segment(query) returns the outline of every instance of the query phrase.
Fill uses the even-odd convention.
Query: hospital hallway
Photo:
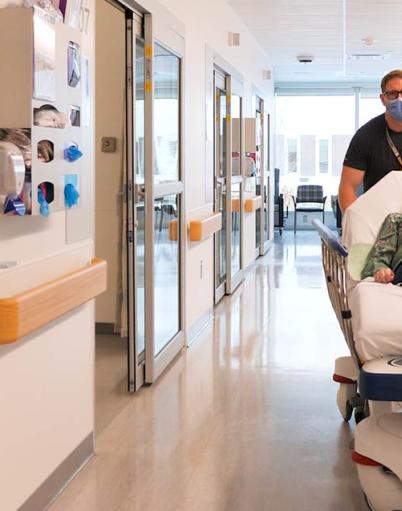
[[[282,238],[276,233],[274,247],[247,271],[244,283],[234,295],[225,297],[216,308],[214,319],[188,349],[175,360],[156,383],[127,398],[117,416],[107,424],[97,436],[96,454],[49,509],[52,511],[367,511],[351,454],[354,423],[344,423],[336,407],[336,384],[332,382],[333,363],[336,357],[347,353],[345,343],[328,299],[322,272],[320,243],[317,233],[309,231],[294,233],[285,231]]]

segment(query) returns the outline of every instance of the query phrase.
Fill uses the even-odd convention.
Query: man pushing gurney
[[[380,98],[386,112],[372,119],[358,130],[352,139],[345,157],[339,190],[339,203],[344,214],[343,225],[343,242],[349,251],[348,265],[349,275],[348,284],[352,315],[353,326],[356,338],[356,348],[363,361],[387,354],[402,354],[402,325],[401,302],[401,290],[395,286],[378,288],[378,283],[398,282],[402,278],[399,274],[402,270],[399,266],[402,239],[399,234],[400,224],[397,215],[402,214],[402,189],[398,172],[390,172],[396,169],[402,169],[402,158],[400,154],[402,147],[402,70],[398,69],[390,72],[382,78]],[[375,283],[364,281],[356,287],[360,279],[373,276]],[[365,193],[357,200],[357,191],[362,185]],[[370,248],[375,242],[378,234],[380,238],[376,248]],[[385,223],[380,234],[380,228]]]

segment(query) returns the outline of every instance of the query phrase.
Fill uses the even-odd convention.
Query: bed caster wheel
[[[398,477],[393,473],[388,471],[381,466],[375,466],[357,465],[358,473],[360,481],[365,497],[369,509],[373,511],[398,511],[402,510],[402,483]]]
[[[354,417],[356,425],[357,424],[370,415],[368,414],[365,406],[364,405],[360,405],[355,408]]]
[[[341,412],[342,415],[345,422],[349,422],[350,418],[351,419],[353,412],[353,406],[351,405],[347,402],[345,406],[344,413]]]
[[[356,383],[340,383],[339,388],[337,394],[337,402],[338,408],[344,420],[347,422],[349,421],[352,415],[353,411],[353,406],[351,403],[352,398],[356,395],[357,387]]]

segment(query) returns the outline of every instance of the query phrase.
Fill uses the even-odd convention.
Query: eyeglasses
[[[401,91],[395,90],[389,90],[391,91],[386,91],[383,93],[387,98],[389,100],[395,100],[400,96],[402,96],[402,89]]]

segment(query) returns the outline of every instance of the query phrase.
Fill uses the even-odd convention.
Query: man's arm
[[[348,166],[343,166],[340,184],[339,186],[338,199],[339,203],[342,213],[356,200],[357,196],[357,191],[363,181],[364,175],[364,171],[359,170]]]

